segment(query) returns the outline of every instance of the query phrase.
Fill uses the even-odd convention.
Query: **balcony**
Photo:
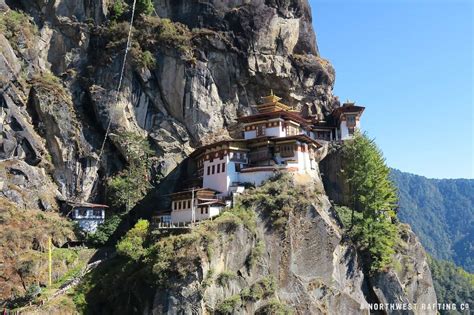
[[[258,151],[252,152],[248,154],[249,158],[249,163],[251,164],[257,162],[266,161],[272,159],[272,156],[269,150],[260,150]]]
[[[232,162],[242,163],[246,164],[247,162],[247,158],[245,157],[241,157],[243,156],[238,157],[235,155],[229,160]]]

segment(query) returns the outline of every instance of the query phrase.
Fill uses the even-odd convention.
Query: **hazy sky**
[[[472,1],[410,0],[389,1],[377,0],[310,0],[313,13],[313,21],[321,56],[331,61],[336,70],[335,94],[339,96],[341,101],[348,98],[366,107],[362,122],[362,128],[374,137],[383,151],[389,165],[404,171],[435,178],[474,178],[473,83],[473,6]]]

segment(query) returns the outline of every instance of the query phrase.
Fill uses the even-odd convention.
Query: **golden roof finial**
[[[272,88],[271,91],[270,95],[273,96],[274,96],[274,93]]]

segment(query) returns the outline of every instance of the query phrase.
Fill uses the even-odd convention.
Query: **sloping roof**
[[[85,202],[81,203],[79,202],[67,201],[68,204],[75,208],[75,207],[79,207],[96,208],[109,208],[109,206],[108,205],[100,204],[89,203]]]
[[[365,107],[359,106],[357,106],[352,103],[347,103],[343,106],[339,107],[333,110],[332,115],[337,119],[339,119],[342,114],[345,113],[358,113],[362,114],[362,113],[365,109]]]
[[[306,126],[310,125],[310,120],[303,117],[297,112],[293,112],[284,110],[275,111],[260,113],[248,116],[240,117],[237,120],[242,123],[247,123],[256,121],[261,120],[267,120],[277,118],[284,118],[295,121],[302,124]]]
[[[201,203],[200,203],[196,206],[211,205],[217,205],[215,204],[225,206],[227,205],[223,202],[218,200],[213,200],[215,201],[209,201]]]
[[[271,141],[272,142],[279,142],[291,140],[295,140],[304,142],[308,143],[312,143],[321,148],[322,144],[320,143],[316,140],[311,138],[306,135],[302,134],[298,134],[300,135],[294,135],[285,137],[267,136],[249,139],[247,140],[249,144],[254,143]]]
[[[165,195],[166,196],[175,196],[180,194],[191,193],[192,193],[193,189],[191,188],[189,189],[187,189],[180,191]],[[194,192],[196,193],[200,191],[205,191],[215,193],[219,193],[221,192],[214,189],[208,188],[194,188]]]
[[[202,153],[207,149],[214,147],[236,142],[240,143],[244,143],[247,141],[244,139],[233,139],[229,140],[223,140],[216,142],[203,146],[196,148],[189,156],[194,158],[195,157]]]

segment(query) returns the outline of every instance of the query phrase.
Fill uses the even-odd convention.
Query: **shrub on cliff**
[[[352,210],[350,224],[348,229],[359,247],[370,257],[372,271],[380,270],[386,267],[391,261],[391,257],[394,252],[393,247],[398,236],[396,226],[392,222],[395,217],[395,212],[397,205],[397,198],[396,189],[389,177],[390,171],[386,165],[382,153],[373,140],[368,138],[365,134],[357,133],[353,139],[344,143],[343,150],[344,165],[343,170],[348,183],[351,196],[351,204],[349,205]],[[355,211],[359,211],[361,215],[356,215]]]
[[[0,33],[4,34],[11,44],[12,48],[18,51],[27,47],[28,42],[32,42],[38,31],[37,27],[32,23],[30,22],[30,18],[24,13],[20,11],[9,10],[6,12],[0,14]]]
[[[94,233],[87,235],[87,243],[93,246],[98,247],[104,246],[108,242],[110,238],[117,229],[123,219],[119,215],[114,215],[109,218],[102,224],[100,225]]]
[[[116,247],[118,254],[127,257],[133,261],[137,261],[145,254],[146,250],[144,246],[145,241],[147,237],[149,226],[149,222],[146,220],[139,220],[132,229],[129,230],[126,234],[119,242]]]

